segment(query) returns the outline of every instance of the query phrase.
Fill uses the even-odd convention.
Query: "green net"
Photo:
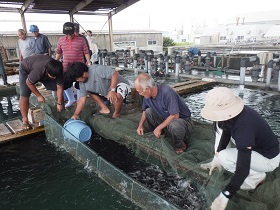
[[[211,124],[198,121],[194,121],[195,125],[194,133],[186,140],[187,144],[187,151],[179,155],[175,153],[172,140],[169,138],[159,138],[154,137],[153,133],[146,133],[142,136],[139,136],[136,131],[141,115],[141,111],[139,107],[141,103],[141,98],[125,105],[121,118],[113,119],[109,116],[98,115],[94,117],[90,116],[94,113],[98,112],[99,108],[89,99],[79,118],[84,121],[98,134],[103,137],[119,143],[133,150],[136,156],[152,164],[157,165],[169,174],[175,174],[188,179],[199,190],[201,197],[205,198],[205,204],[202,209],[207,209],[225,186],[229,183],[232,174],[224,170],[220,171],[215,171],[210,177],[207,171],[200,169],[200,164],[209,162],[213,159],[214,143],[214,135]],[[77,141],[68,140],[63,137],[61,125],[72,116],[75,106],[69,109],[60,113],[57,112],[52,99],[46,101],[43,108],[55,118],[55,122],[48,114],[45,124],[46,132],[48,140],[59,147],[64,149],[74,156],[79,161],[105,181],[120,193],[140,206],[149,209],[175,209],[176,207],[167,202],[167,201],[135,181],[106,161],[101,158],[85,145]],[[280,189],[280,170],[278,167],[275,171],[268,173],[265,183],[253,191],[238,191],[228,204],[227,209],[232,210],[240,209],[249,210],[276,210],[280,209],[280,199],[279,195]]]
[[[232,174],[224,170],[221,172],[216,171],[210,176],[199,167],[201,163],[209,162],[213,159],[214,143],[214,137],[211,124],[195,122],[195,130],[189,139],[187,139],[188,147],[186,152],[180,155],[176,154],[172,142],[170,138],[162,138],[158,139],[151,133],[147,133],[142,136],[138,136],[136,131],[141,114],[134,113],[123,116],[119,119],[112,119],[102,116],[98,116],[90,119],[90,123],[96,132],[100,135],[118,142],[134,150],[136,155],[150,163],[157,164],[170,174],[177,174],[188,179],[194,183],[206,200],[206,206],[210,206],[212,202],[224,188],[228,183]],[[267,174],[267,178],[265,183],[253,191],[238,191],[236,195],[232,198],[228,205],[228,209],[279,209],[280,199],[278,195],[280,180],[279,176],[280,170],[278,169],[273,172]]]
[[[65,137],[65,131],[70,135],[72,135],[59,124],[50,116],[47,113],[44,120],[45,122],[45,129],[47,140],[53,144],[60,149],[64,150],[71,154],[75,159],[85,166],[88,171],[96,173],[98,176],[126,198],[137,204],[137,205],[146,209],[179,209],[173,205],[169,203],[161,197],[151,191],[146,187],[131,178],[120,170],[104,159],[84,144],[75,138],[71,138]]]

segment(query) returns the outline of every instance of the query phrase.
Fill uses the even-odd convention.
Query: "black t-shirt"
[[[28,80],[33,84],[37,84],[35,83],[45,81],[48,80],[52,80],[50,79],[52,78],[48,77],[47,72],[45,68],[45,65],[52,59],[50,56],[41,54],[37,54],[39,55],[35,55],[25,58],[21,63],[25,70],[28,74]],[[64,83],[64,79],[63,74],[59,77],[56,77],[56,82],[58,85],[62,85]]]
[[[250,146],[254,152],[255,151],[259,153],[265,157],[269,159],[276,157],[279,153],[279,142],[276,136],[273,132],[268,124],[263,117],[259,115],[256,111],[251,108],[246,105],[240,114],[233,120],[233,125],[231,129],[231,135],[235,142],[236,146],[238,150],[244,149]]]
[[[279,153],[279,142],[276,136],[273,132],[268,124],[263,117],[259,115],[256,111],[249,107],[245,105],[241,113],[234,118],[231,126],[230,130],[224,130],[219,144],[217,152],[225,149],[231,137],[235,140],[235,142],[238,152],[236,167],[236,170],[229,184],[225,188],[225,190],[229,191],[232,195],[238,190],[248,175],[249,174],[251,159],[251,151],[248,147],[269,159],[276,157]]]

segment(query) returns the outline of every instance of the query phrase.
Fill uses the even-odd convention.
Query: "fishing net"
[[[214,136],[211,125],[206,123],[195,122],[195,129],[191,137],[186,140],[188,146],[187,151],[180,155],[176,154],[171,139],[167,138],[162,138],[158,139],[154,137],[153,133],[147,133],[142,136],[138,136],[136,131],[141,114],[132,113],[113,120],[107,117],[102,116],[98,116],[90,119],[90,123],[96,132],[105,138],[111,139],[125,145],[133,150],[137,156],[151,163],[158,165],[170,174],[177,174],[188,179],[199,189],[201,196],[205,198],[206,202],[203,208],[209,207],[213,201],[228,183],[232,175],[228,172],[224,170],[220,172],[216,171],[210,176],[204,171],[200,169],[200,164],[209,162],[213,159],[214,143]],[[228,205],[228,209],[279,209],[280,205],[280,199],[278,195],[280,183],[279,168],[271,173],[267,173],[267,178],[265,183],[253,191],[238,191],[236,195],[232,198]]]
[[[82,143],[77,139],[73,136],[70,139],[69,136],[73,135],[66,130],[55,120],[49,115],[45,113],[44,123],[45,121],[45,131],[47,139],[50,142],[60,149],[66,151],[72,155],[75,159],[85,166],[85,169],[96,174],[113,188],[120,193],[126,198],[137,204],[137,205],[146,209],[178,209],[177,207],[169,203],[161,197],[150,190],[127,175],[110,163],[101,157],[85,144]],[[45,107],[49,106],[45,104]]]
[[[147,162],[158,166],[170,175],[176,175],[188,179],[198,190],[204,202],[198,209],[208,209],[212,202],[219,194],[229,182],[232,174],[224,170],[220,171],[215,171],[210,177],[207,172],[201,169],[200,164],[209,162],[213,159],[214,143],[214,135],[211,124],[206,122],[194,121],[195,128],[191,136],[186,140],[187,146],[187,151],[181,154],[176,154],[172,141],[169,137],[163,138],[155,138],[152,132],[139,136],[136,131],[141,114],[140,106],[141,102],[141,98],[138,98],[125,105],[121,118],[115,119],[111,119],[111,115],[96,115],[92,118],[92,114],[98,112],[99,108],[90,100],[87,100],[86,107],[80,115],[80,119],[84,121],[98,134],[104,138],[109,139],[118,143],[124,145],[134,151],[135,155]],[[115,189],[126,197],[142,207],[149,209],[176,209],[176,207],[169,203],[158,194],[154,193],[125,174],[98,155],[84,144],[78,141],[74,141],[63,137],[61,125],[71,117],[75,108],[73,107],[61,113],[56,112],[56,107],[51,99],[44,104],[44,109],[53,116],[55,120],[49,115],[46,115],[45,124],[47,139],[54,144],[70,153],[89,170],[94,172]],[[279,195],[280,189],[280,168],[267,174],[266,182],[260,186],[256,190],[248,191],[238,191],[228,204],[227,209],[232,210],[240,209],[249,210],[272,210],[280,209],[280,199]],[[192,195],[188,194],[185,199],[192,199]]]
[[[130,148],[134,151],[136,156],[150,163],[158,165],[165,171],[170,174],[176,174],[189,180],[198,189],[205,201],[201,209],[206,209],[210,206],[212,202],[219,194],[229,182],[232,174],[224,170],[220,172],[216,171],[209,177],[208,172],[201,169],[199,164],[209,162],[213,159],[214,143],[214,135],[211,124],[198,121],[194,121],[195,125],[194,133],[186,140],[187,146],[187,151],[181,154],[176,154],[172,141],[169,137],[157,139],[152,132],[139,136],[136,132],[141,115],[141,111],[136,108],[131,109],[127,106],[127,113],[116,119],[111,119],[110,116],[103,116],[99,115],[94,117],[87,118],[89,123],[96,133],[105,138],[113,140]],[[273,172],[267,174],[266,182],[255,190],[249,191],[243,191],[239,190],[235,196],[230,201],[227,208],[232,210],[241,209],[279,209],[280,205],[280,199],[278,195],[280,183],[279,168]]]

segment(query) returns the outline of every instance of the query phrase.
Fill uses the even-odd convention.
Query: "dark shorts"
[[[26,83],[27,77],[28,79],[28,74],[24,68],[20,64],[19,69],[19,80],[20,92],[20,96],[29,97],[31,95],[31,91],[28,87]],[[43,80],[41,81],[47,90],[57,91],[57,85],[55,80],[51,79],[47,80]]]

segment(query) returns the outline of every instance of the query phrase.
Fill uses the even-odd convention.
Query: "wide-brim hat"
[[[242,111],[244,107],[244,103],[242,99],[238,96],[237,96],[229,89],[225,87],[219,87],[211,90],[206,94],[205,100],[205,104],[204,108],[202,108],[201,112],[201,116],[206,119],[209,120],[218,122],[219,121],[225,121],[230,119],[236,116]]]
[[[63,29],[63,34],[74,34],[75,28],[74,27],[74,23],[70,22],[66,22],[65,24],[64,22]]]

